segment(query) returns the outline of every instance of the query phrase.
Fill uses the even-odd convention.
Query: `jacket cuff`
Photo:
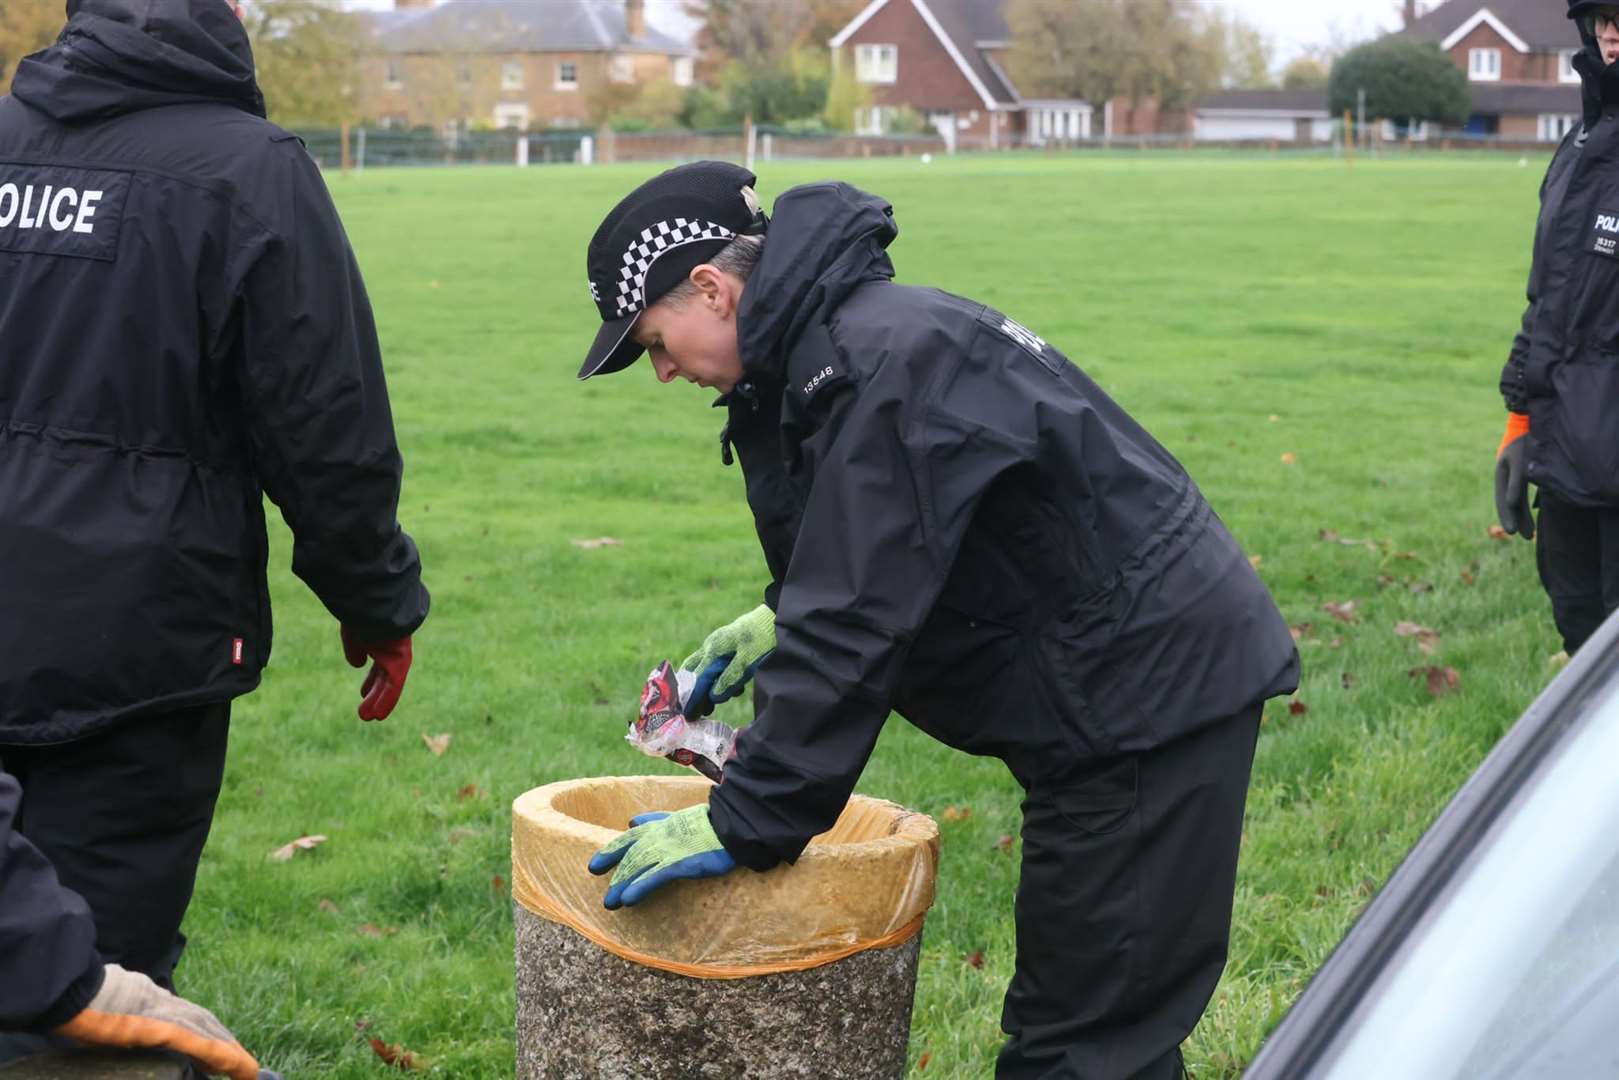
[[[100,955],[93,955],[92,962],[82,975],[73,982],[59,999],[33,1022],[30,1029],[41,1032],[51,1031],[70,1020],[84,1010],[101,990],[105,979],[106,969]]]

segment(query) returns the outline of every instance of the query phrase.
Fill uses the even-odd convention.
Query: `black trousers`
[[[1010,1037],[1000,1054],[996,1076],[1004,1080],[1178,1080],[1184,1074],[1179,1045],[1201,1018],[1225,965],[1243,816],[1261,709],[1259,705],[1153,751],[1101,760],[1030,785],[1023,806],[1023,863],[1016,901],[1017,966],[1005,1000],[1001,1027]]]
[[[1619,508],[1586,508],[1569,503],[1544,490],[1538,496],[1536,555],[1539,576],[1551,602],[1554,621],[1571,656],[1587,641],[1610,613],[1619,607]]]
[[[80,741],[43,747],[0,747],[0,764],[21,782],[22,796],[18,828],[51,861],[63,885],[79,893],[89,905],[97,926],[97,947],[104,961],[146,974],[161,985],[173,990],[173,975],[186,941],[179,929],[192,895],[199,859],[210,828],[224,768],[231,705],[227,702],[131,721]]]

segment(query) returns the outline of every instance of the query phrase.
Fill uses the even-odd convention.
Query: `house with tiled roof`
[[[922,115],[953,146],[960,144],[991,147],[1064,141],[1091,136],[1094,107],[1084,100],[1025,100],[1007,73],[1004,62],[1011,43],[1002,0],[873,0],[829,42],[837,65],[852,64],[856,80],[866,89],[870,101],[854,118],[857,133],[882,134],[895,111],[905,106]]]
[[[614,85],[668,81],[683,87],[692,83],[696,51],[690,45],[647,25],[644,0],[454,0],[434,6],[400,1],[400,10],[374,18],[362,71],[364,107],[370,118],[387,127],[429,126],[458,130],[487,126],[522,129],[575,127],[589,124],[588,102],[594,90]]]
[[[1448,0],[1410,22],[1402,33],[1435,41],[1468,76],[1473,111],[1466,127],[1474,134],[1554,141],[1579,120],[1580,106],[1579,76],[1569,64],[1580,45],[1577,31],[1561,0]]]

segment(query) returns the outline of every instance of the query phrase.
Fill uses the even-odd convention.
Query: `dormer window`
[[[1471,48],[1469,52],[1469,80],[1474,81],[1499,81],[1501,77],[1501,50],[1497,48]]]

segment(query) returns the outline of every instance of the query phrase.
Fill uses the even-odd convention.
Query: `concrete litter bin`
[[[675,811],[705,801],[713,785],[698,776],[588,778],[549,785],[519,796],[513,807],[513,892],[516,929],[517,1075],[522,1080],[607,1077],[664,1080],[812,1077],[821,1080],[903,1077],[923,919],[932,901],[938,854],[938,828],[930,818],[880,800],[855,795],[833,828],[813,841],[795,865],[760,874],[741,869],[717,879],[674,883],[633,907],[610,913],[600,906],[610,876],[594,877],[584,869],[591,855],[627,827],[630,816],[653,810]]]

